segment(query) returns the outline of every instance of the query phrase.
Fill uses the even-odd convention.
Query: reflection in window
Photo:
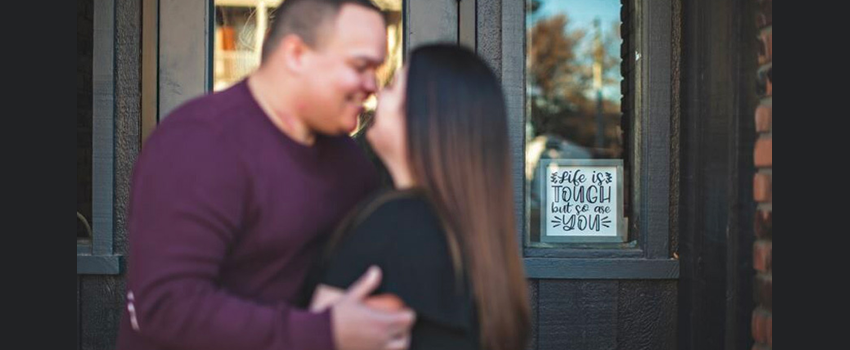
[[[262,43],[274,17],[274,10],[283,2],[280,0],[215,0],[216,18],[214,54],[214,89],[217,91],[225,89],[238,82],[253,71],[259,66],[262,52]],[[389,82],[397,69],[402,65],[403,39],[402,0],[379,0],[374,2],[383,10],[388,26],[388,56],[386,62],[378,71],[378,80],[382,87]],[[376,103],[374,97],[367,102],[367,109],[373,110]]]
[[[218,91],[223,90],[242,80],[260,65],[263,41],[274,19],[274,11],[284,0],[215,0],[216,17],[215,21],[214,66],[214,90]],[[372,0],[381,9],[387,24],[387,57],[385,63],[376,71],[379,89],[390,83],[395,74],[403,64],[404,39],[403,15],[402,8],[403,0]],[[365,108],[359,119],[358,127],[352,134],[353,138],[364,150],[382,174],[382,181],[386,184],[391,183],[388,174],[365,140],[365,131],[372,122],[377,102],[375,95],[365,101]]]
[[[527,245],[546,246],[540,243],[540,194],[541,182],[539,166],[545,159],[624,159],[624,141],[621,84],[623,80],[621,52],[623,41],[621,34],[621,0],[527,0],[527,22],[526,135],[526,204],[529,238]]]
[[[92,81],[93,59],[93,0],[77,0],[77,96],[76,100],[77,128],[76,140],[77,146],[77,239],[84,239],[90,238],[88,224],[92,217],[92,138],[93,116],[93,88]]]

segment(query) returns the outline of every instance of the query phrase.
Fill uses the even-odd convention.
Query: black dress
[[[410,350],[479,350],[479,334],[475,304],[471,296],[468,279],[456,268],[451,256],[447,237],[435,210],[425,196],[415,191],[394,191],[379,195],[364,204],[348,220],[331,240],[328,247],[308,279],[304,301],[308,300],[318,283],[346,289],[365,273],[369,266],[375,265],[380,267],[383,273],[381,285],[374,294],[390,293],[399,296],[418,316],[412,331]]]

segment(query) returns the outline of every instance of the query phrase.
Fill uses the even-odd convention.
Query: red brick
[[[764,138],[759,140],[758,140],[756,144],[754,158],[755,156],[755,165],[758,167],[772,167],[772,138]]]
[[[772,180],[770,175],[764,174],[756,174],[754,182],[754,197],[755,201],[760,203],[764,203],[772,201]]]
[[[772,66],[765,66],[758,71],[757,76],[757,85],[756,83],[757,90],[757,94],[762,97],[767,97],[772,96]]]
[[[757,16],[756,18],[758,27],[763,28],[772,24],[772,0],[758,0]]]
[[[768,76],[766,94],[766,96],[770,97],[771,95],[772,97],[772,67],[769,71]]]
[[[755,233],[757,238],[772,238],[772,211],[758,211],[755,216]]]
[[[772,314],[767,317],[765,328],[766,328],[766,336],[767,344],[772,347]]]
[[[758,311],[753,311],[751,318],[751,335],[755,342],[759,343],[760,334],[762,333],[762,328],[763,326],[758,315]],[[754,345],[753,350],[757,349]]]
[[[768,272],[772,266],[772,241],[766,241],[762,240],[756,242],[754,246],[754,268],[758,271],[764,273]]]
[[[761,310],[754,310],[752,317],[752,335],[758,349],[765,349],[764,345],[768,345],[772,344],[772,314]]]
[[[760,46],[758,52],[758,61],[760,65],[763,65],[772,62],[772,47],[773,41],[772,34],[772,30],[765,30],[759,37]]]
[[[756,113],[756,131],[764,133],[771,131],[772,125],[772,107],[763,105],[757,108]]]
[[[762,308],[766,310],[772,310],[772,275],[767,275],[759,274],[755,280],[755,284],[753,289],[754,293],[754,301]]]
[[[760,311],[755,311],[752,316],[752,335],[756,343],[765,344],[767,340],[765,336],[766,332],[766,319]]]

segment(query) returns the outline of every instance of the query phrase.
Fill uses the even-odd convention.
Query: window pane
[[[528,226],[526,245],[536,247],[557,246],[557,243],[544,243],[546,227],[541,228],[541,214],[545,220],[554,219],[554,215],[547,212],[547,200],[544,191],[549,170],[542,171],[541,167],[550,162],[593,159],[606,160],[624,160],[624,129],[621,84],[624,78],[621,72],[621,51],[623,40],[620,31],[622,25],[620,0],[527,0],[526,141],[526,211]],[[558,216],[557,220],[562,224],[569,222],[571,218],[581,220],[578,214],[572,211]],[[617,185],[626,186],[622,182],[610,185],[616,191]],[[628,202],[627,190],[624,199]]]
[[[274,18],[274,10],[284,1],[278,0],[215,0],[216,20],[215,26],[214,63],[214,90],[221,91],[240,81],[259,66],[262,52],[262,42]],[[384,13],[388,27],[388,55],[386,61],[378,70],[377,74],[380,88],[390,82],[395,73],[402,65],[404,43],[403,42],[403,32],[402,0],[379,0],[373,1]],[[377,103],[373,95],[365,104],[365,113],[361,117],[360,127],[356,133],[364,126],[368,125]]]
[[[283,2],[280,0],[215,0],[216,17],[214,55],[214,90],[223,90],[244,78],[259,66],[262,50],[262,42],[274,17],[274,10]],[[388,21],[388,60],[378,72],[379,80],[383,85],[388,82],[397,68],[401,66],[403,49],[402,0],[380,0],[374,2],[382,9]]]

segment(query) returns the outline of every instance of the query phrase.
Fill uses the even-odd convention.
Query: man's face
[[[357,5],[344,5],[335,19],[324,32],[318,48],[309,52],[309,59],[305,61],[308,74],[304,77],[304,100],[299,106],[299,113],[310,128],[318,133],[328,135],[338,135],[352,132],[356,128],[358,117],[362,110],[364,101],[377,90],[376,70],[383,62],[387,54],[386,31],[384,21],[380,13]]]

